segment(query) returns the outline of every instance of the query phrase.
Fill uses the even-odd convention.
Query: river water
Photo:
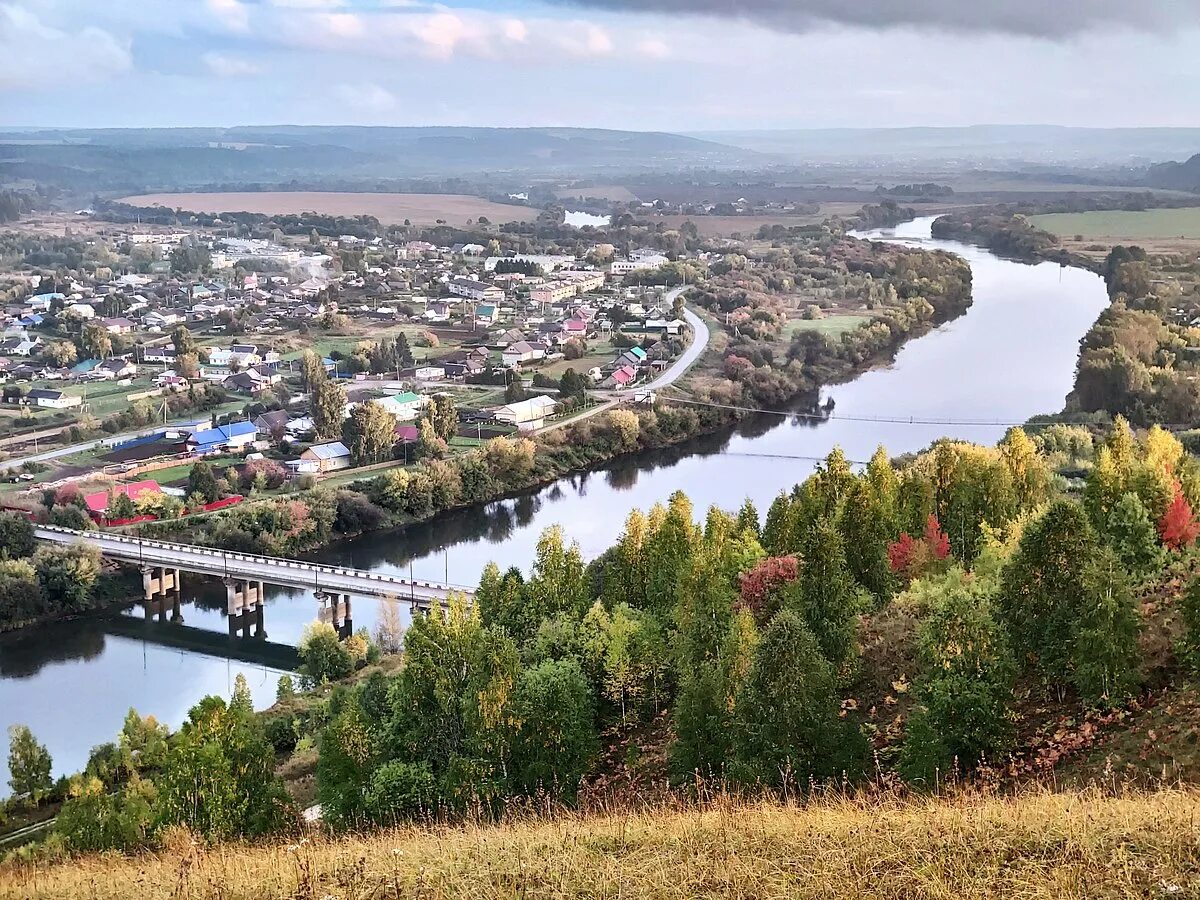
[[[994,444],[1010,424],[1060,409],[1072,383],[1079,340],[1108,302],[1105,286],[1096,274],[1051,263],[1029,265],[1001,259],[980,247],[929,239],[932,217],[860,236],[948,250],[965,257],[972,265],[974,303],[965,315],[903,346],[892,363],[822,393],[835,402],[830,419],[767,415],[753,418],[731,433],[702,437],[685,446],[621,461],[513,499],[446,514],[433,522],[344,542],[319,554],[322,560],[420,578],[472,585],[488,560],[528,569],[541,530],[559,523],[589,559],[613,544],[629,511],[665,501],[674,490],[686,491],[700,515],[711,504],[734,510],[750,497],[763,515],[775,494],[808,476],[816,460],[839,444],[851,460],[866,461],[880,443],[893,455],[923,448],[942,435]],[[178,726],[193,703],[208,693],[228,694],[238,672],[245,674],[260,707],[272,702],[279,672],[266,665],[232,661],[113,633],[99,620],[85,620],[0,637],[0,730],[14,723],[28,724],[53,753],[56,774],[79,769],[93,745],[113,739],[129,706]],[[294,643],[317,609],[310,593],[270,591],[265,624],[271,642]],[[223,633],[223,588],[183,577],[186,624]],[[376,604],[365,600],[355,603],[354,625],[373,628]]]

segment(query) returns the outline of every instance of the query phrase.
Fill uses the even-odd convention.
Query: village
[[[652,389],[695,336],[679,290],[625,283],[668,264],[667,257],[647,249],[616,258],[610,246],[583,255],[497,254],[497,242],[441,246],[422,240],[395,242],[382,237],[236,238],[197,230],[108,228],[88,236],[100,263],[54,272],[0,272],[0,495],[6,505],[24,505],[49,490],[82,484],[82,505],[94,522],[117,524],[239,501],[254,492],[275,494],[326,480],[341,484],[426,457],[465,451],[496,437],[534,434],[622,402],[651,402]],[[368,458],[348,440],[316,425],[305,356],[318,358],[328,381],[340,388],[341,413],[348,429],[356,409],[367,404],[390,424],[392,439],[385,452],[376,443]],[[192,471],[199,460],[212,464],[219,487],[196,492]],[[442,445],[432,450],[422,424],[435,419]]]

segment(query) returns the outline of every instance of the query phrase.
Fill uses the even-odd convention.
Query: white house
[[[443,379],[446,375],[445,368],[437,366],[423,366],[415,369],[414,376],[417,380],[426,381],[431,381]]]
[[[429,403],[428,398],[410,391],[401,393],[376,401],[381,406],[395,417],[398,422],[413,421],[420,415],[420,411]]]
[[[496,286],[472,279],[457,277],[450,281],[449,290],[453,294],[477,301],[501,302],[504,298],[504,291]]]
[[[495,411],[495,418],[499,421],[514,425],[523,431],[536,430],[544,425],[544,419],[555,411],[557,404],[552,398],[544,396],[539,396],[504,406]]]
[[[46,389],[33,389],[26,396],[39,407],[58,409],[64,409],[82,405],[82,400],[81,396],[69,395],[62,391]]]
[[[545,348],[533,345],[526,341],[520,341],[504,349],[502,353],[502,361],[505,367],[514,368],[522,363],[542,359],[545,355]]]

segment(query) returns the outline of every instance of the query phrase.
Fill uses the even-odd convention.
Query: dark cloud
[[[552,3],[617,11],[700,15],[747,20],[779,30],[802,32],[830,24],[876,29],[908,26],[961,32],[992,33],[1061,39],[1085,32],[1117,27],[1159,31],[1200,23],[1200,0],[548,0]]]

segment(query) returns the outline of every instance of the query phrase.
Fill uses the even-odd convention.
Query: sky
[[[116,0],[0,0],[0,126],[126,127],[261,124],[576,126],[673,131],[826,127],[1045,123],[1100,126],[1200,126],[1200,0],[472,0]]]

